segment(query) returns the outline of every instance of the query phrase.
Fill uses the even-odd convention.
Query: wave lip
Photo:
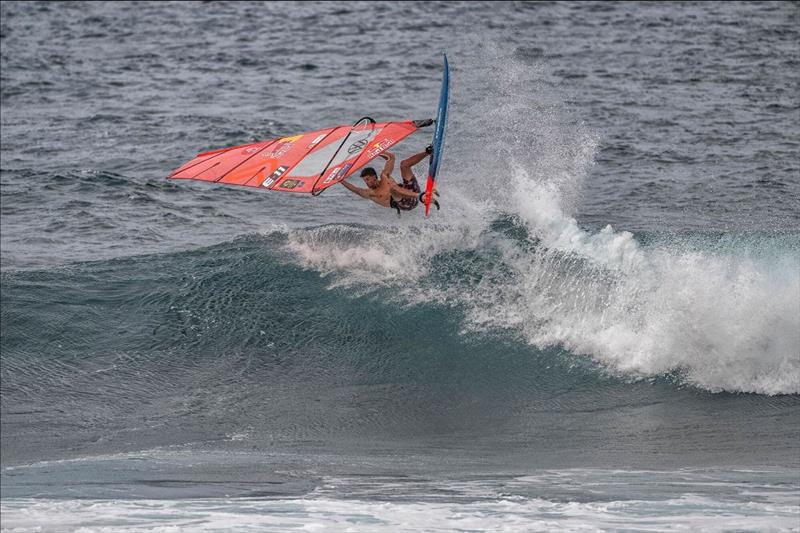
[[[523,279],[541,281],[544,269],[559,264],[563,274],[549,273],[554,282],[528,284],[529,289],[518,292],[515,302],[524,309],[523,314],[542,316],[545,326],[527,329],[528,340],[537,345],[562,344],[620,372],[646,376],[677,372],[690,384],[712,391],[752,392],[768,394],[800,393],[800,275],[800,258],[796,241],[764,238],[756,241],[726,237],[715,240],[700,236],[699,242],[673,240],[641,245],[629,231],[616,232],[609,226],[595,233],[579,228],[575,220],[556,209],[531,209],[532,202],[519,210],[520,219],[545,245],[536,258],[514,256],[511,260]],[[526,189],[541,203],[553,205],[556,199],[547,200],[548,188],[529,184],[520,176],[519,187],[523,197]],[[566,265],[572,260],[584,261],[585,269],[569,274]]]

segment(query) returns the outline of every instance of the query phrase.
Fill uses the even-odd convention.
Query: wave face
[[[784,295],[769,288],[786,273],[763,267],[756,257],[707,251],[673,251],[658,242],[640,247],[631,235],[575,230],[587,240],[568,253],[531,235],[522,224],[492,221],[480,232],[477,224],[380,229],[339,225],[275,232],[192,251],[77,264],[54,269],[2,273],[2,377],[4,461],[13,463],[44,458],[134,450],[146,446],[193,446],[240,450],[311,445],[330,450],[357,448],[365,454],[404,448],[423,455],[455,450],[462,466],[606,464],[652,465],[654,453],[660,464],[795,464],[792,443],[797,427],[796,362],[781,349],[792,346],[791,319],[760,329],[752,316],[736,330],[724,318],[742,311],[733,295],[710,301],[664,287],[649,293],[660,278],[673,287],[715,283],[727,290],[744,277],[758,271],[743,297],[773,300],[765,318],[773,317]],[[724,332],[755,335],[760,357],[725,339]],[[578,250],[619,250],[622,243],[633,253],[608,254],[604,265]],[[755,389],[775,396],[728,394]],[[694,350],[695,360],[671,346]],[[673,333],[683,323],[693,335]],[[685,424],[705,428],[687,435]],[[676,323],[659,324],[674,314]]]

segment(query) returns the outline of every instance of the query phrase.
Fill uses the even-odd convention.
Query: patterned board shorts
[[[406,198],[404,197],[397,200],[398,207],[402,210],[411,210],[415,208],[418,204],[418,199],[414,198]],[[420,193],[420,188],[416,176],[409,182],[403,181],[401,187],[405,189],[410,190],[417,193]]]

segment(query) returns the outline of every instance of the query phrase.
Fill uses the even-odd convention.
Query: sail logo
[[[367,155],[368,159],[371,159],[378,155],[381,152],[391,147],[394,143],[393,139],[389,138],[386,138],[376,143],[368,150]]]
[[[351,155],[360,151],[367,145],[368,141],[367,139],[362,139],[354,142],[348,147],[347,152]]]
[[[262,146],[254,145],[256,146],[251,146],[244,149],[240,152],[244,155],[248,155],[257,153],[258,151],[262,149]]]
[[[292,142],[279,142],[273,150],[262,153],[262,157],[276,159],[286,154],[290,150],[294,143]]]
[[[280,188],[287,189],[293,189],[301,186],[305,184],[305,180],[291,179],[286,179],[281,183]]]
[[[336,179],[340,177],[343,177],[352,166],[353,165],[348,163],[341,167],[337,167],[333,168],[327,178],[323,182],[323,184],[327,184]]]
[[[273,173],[262,182],[262,187],[269,187],[273,184],[288,170],[289,166],[279,166]]]
[[[297,135],[297,136],[281,138],[275,142],[275,147],[269,151],[263,152],[262,157],[276,159],[286,154],[294,145],[296,141],[302,137],[302,135]]]

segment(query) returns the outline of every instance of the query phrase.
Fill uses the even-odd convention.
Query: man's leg
[[[416,178],[412,170],[412,167],[419,163],[431,154],[431,146],[428,146],[425,151],[419,153],[409,157],[401,162],[401,175],[404,181],[409,181]],[[439,203],[433,198],[431,202],[439,209]],[[439,196],[438,191],[434,185],[433,191],[432,191],[435,196]]]
[[[413,175],[412,167],[424,160],[428,155],[427,151],[423,151],[408,158],[402,161],[400,165],[401,171],[401,175],[404,181],[409,181],[415,178],[414,173]]]

